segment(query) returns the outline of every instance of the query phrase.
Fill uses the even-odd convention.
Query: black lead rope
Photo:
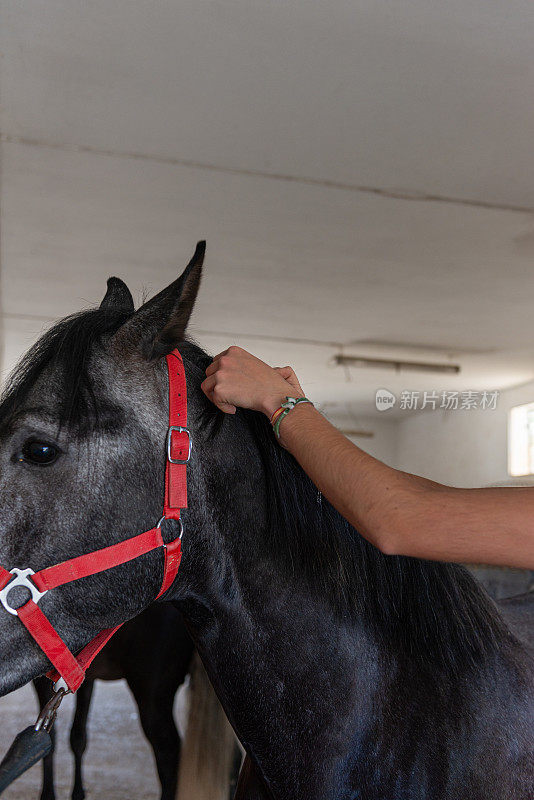
[[[15,780],[21,775],[51,752],[52,748],[52,740],[50,732],[55,720],[59,706],[67,691],[61,687],[43,708],[35,724],[28,727],[18,734],[0,764],[0,794]]]

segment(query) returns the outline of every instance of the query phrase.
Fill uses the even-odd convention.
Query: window
[[[510,413],[509,426],[509,474],[513,476],[521,476],[534,474],[534,402],[512,408]]]

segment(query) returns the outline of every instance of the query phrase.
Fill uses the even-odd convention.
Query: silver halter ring
[[[178,536],[178,537],[181,541],[184,531],[184,527],[181,518],[177,519],[179,520],[174,520],[179,523],[180,527],[180,532]],[[164,516],[162,516],[158,522],[156,526],[157,529],[161,528],[162,523],[168,518]]]

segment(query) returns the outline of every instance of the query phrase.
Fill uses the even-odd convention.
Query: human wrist
[[[315,407],[312,402],[303,402],[295,405],[291,412],[283,416],[280,420],[278,427],[277,442],[286,449],[288,448],[288,435],[290,441],[293,437],[294,430],[299,431],[302,425],[307,426],[306,418],[312,416],[316,411]]]
[[[261,410],[270,420],[275,412],[285,402],[290,391],[290,387],[285,391],[281,391],[264,398],[261,404]]]
[[[291,414],[298,405],[308,405],[313,406],[313,402],[301,394],[296,396],[287,396],[285,401],[281,405],[273,414],[270,419],[273,430],[277,439],[280,439],[280,427],[281,423],[287,416]]]

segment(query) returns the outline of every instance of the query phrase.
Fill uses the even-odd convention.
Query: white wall
[[[448,411],[432,411],[420,413],[398,423],[397,464],[400,468],[449,485],[468,487],[479,486],[510,480],[507,468],[507,439],[508,413],[513,406],[534,401],[534,381],[523,386],[508,390],[500,393],[496,410]]]
[[[396,467],[398,458],[397,452],[399,428],[398,422],[377,417],[371,418],[347,416],[334,416],[325,411],[325,416],[338,428],[343,431],[356,430],[373,433],[372,437],[362,436],[348,436],[356,445],[376,458],[391,466]]]

